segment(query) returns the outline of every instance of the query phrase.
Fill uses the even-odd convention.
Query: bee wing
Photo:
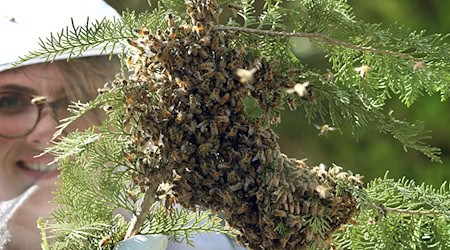
[[[316,126],[314,127],[320,130],[322,127],[322,126],[315,124],[312,125]]]
[[[329,127],[328,130],[330,131],[334,131],[338,129],[335,127]]]

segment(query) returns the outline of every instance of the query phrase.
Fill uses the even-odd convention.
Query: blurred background
[[[328,167],[333,163],[365,176],[364,180],[367,182],[376,177],[381,177],[389,170],[388,176],[396,179],[405,176],[409,179],[414,179],[418,183],[424,182],[438,187],[445,181],[450,180],[450,102],[441,102],[439,96],[429,96],[425,95],[409,108],[400,103],[395,95],[388,103],[389,108],[395,109],[396,118],[406,120],[410,122],[423,121],[426,130],[430,131],[431,138],[425,142],[441,149],[443,163],[434,163],[421,153],[413,150],[404,151],[402,145],[389,135],[380,134],[373,128],[369,128],[363,138],[357,142],[351,135],[351,131],[345,128],[341,131],[332,131],[326,136],[318,136],[319,130],[312,124],[308,124],[301,109],[294,112],[286,110],[282,115],[282,123],[274,128],[280,136],[280,144],[283,152],[290,157],[303,158],[308,158],[307,163],[312,166],[323,162]],[[388,0],[366,1],[349,0],[348,2],[353,8],[357,18],[371,23],[383,23],[384,27],[394,23],[398,23],[413,30],[426,30],[426,34],[441,33],[446,34],[450,32],[450,0]],[[148,1],[144,0],[106,0],[119,11],[129,9],[138,12],[150,9]],[[317,50],[311,49],[297,55],[311,67],[320,68],[327,68],[327,62]],[[316,120],[315,124],[323,124],[330,121]],[[152,0],[152,6],[156,6],[156,1]],[[255,1],[261,4],[265,1]]]

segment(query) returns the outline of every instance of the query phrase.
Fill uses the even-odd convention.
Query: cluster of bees
[[[133,130],[133,139],[130,143],[126,158],[138,171],[133,180],[144,189],[157,183],[170,183],[170,201],[192,209],[204,208],[223,213],[224,219],[233,227],[240,231],[239,242],[250,249],[301,249],[314,243],[326,242],[332,232],[351,218],[357,209],[357,203],[350,193],[336,193],[337,179],[356,185],[362,185],[360,177],[343,171],[337,166],[327,170],[322,167],[309,168],[303,161],[289,158],[280,152],[276,134],[270,128],[270,124],[279,121],[279,115],[275,110],[283,106],[283,93],[295,86],[295,82],[286,80],[273,63],[258,59],[250,59],[243,45],[233,43],[239,34],[212,29],[219,19],[220,9],[216,0],[185,0],[191,25],[177,25],[172,15],[168,15],[168,29],[154,34],[145,29],[136,30],[140,37],[128,41],[130,48],[129,68],[133,73],[129,79],[119,82],[126,87],[125,121]],[[258,118],[246,116],[244,98],[253,98],[263,111]],[[323,223],[324,231],[317,230],[317,219]],[[291,102],[290,107],[296,106]]]

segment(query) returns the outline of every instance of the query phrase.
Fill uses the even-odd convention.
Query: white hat
[[[50,36],[51,31],[53,34],[60,33],[66,26],[72,27],[72,19],[76,26],[82,26],[86,25],[87,21],[92,22],[106,18],[113,19],[120,19],[118,12],[102,0],[18,0],[10,1],[0,0],[0,72],[12,67],[12,64],[30,52],[40,50],[39,38],[45,39]],[[101,54],[103,47],[96,47],[83,52],[81,56],[93,56]],[[44,58],[35,58],[20,65],[26,65],[44,62]],[[55,58],[58,60],[68,58],[68,54],[63,54]]]

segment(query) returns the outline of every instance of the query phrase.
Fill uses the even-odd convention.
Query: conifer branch
[[[264,35],[271,36],[291,37],[306,38],[315,38],[320,39],[324,41],[329,44],[340,46],[360,51],[387,55],[399,58],[404,58],[413,61],[418,61],[420,60],[404,53],[387,50],[379,49],[352,44],[347,42],[335,39],[325,34],[317,32],[311,32],[313,33],[305,32],[288,32],[282,31],[266,30],[256,29],[244,27],[228,26],[222,25],[217,25],[212,28],[212,31],[217,31],[221,30],[226,31],[233,31]]]

